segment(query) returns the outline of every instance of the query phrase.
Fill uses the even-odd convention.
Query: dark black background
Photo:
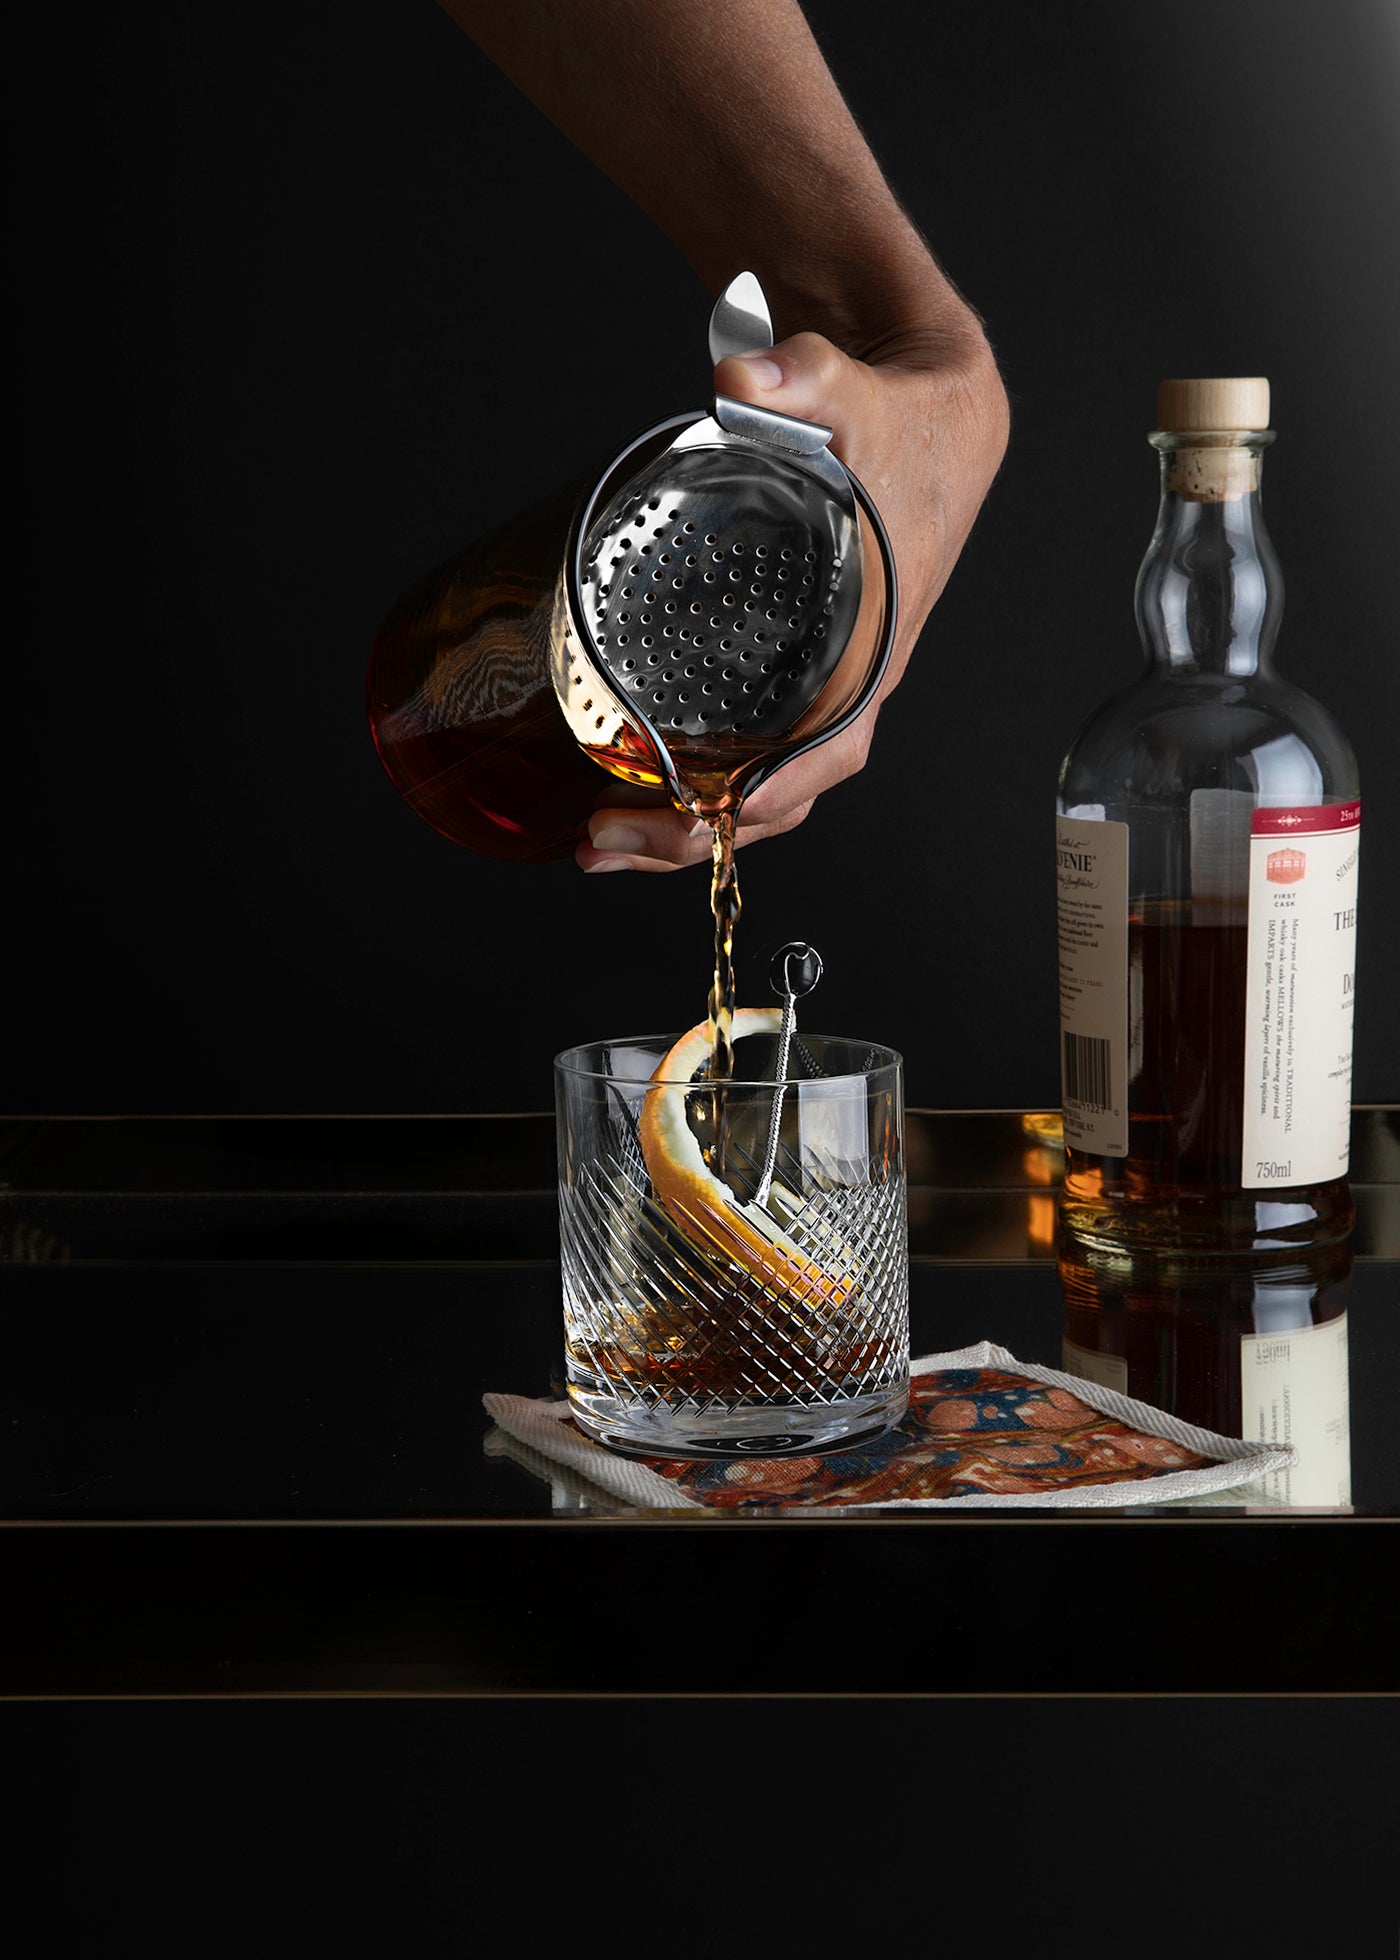
[[[44,11],[10,69],[12,518],[5,589],[5,1106],[10,1112],[544,1108],[552,1049],[579,1038],[699,1017],[709,948],[702,873],[645,880],[496,865],[453,849],[402,807],[376,764],[362,717],[363,663],[378,619],[410,579],[660,417],[704,402],[706,295],[670,245],[505,83],[429,0],[260,0],[214,9],[158,3]],[[829,795],[802,831],[745,853],[741,984],[754,997],[773,945],[801,934],[826,954],[820,1019],[903,1047],[912,1101],[954,1107],[1057,1099],[1050,817],[1058,758],[1084,713],[1137,666],[1131,583],[1155,513],[1155,464],[1144,440],[1163,373],[1269,373],[1278,429],[1266,499],[1290,586],[1280,664],[1331,706],[1358,746],[1367,811],[1357,1099],[1400,1096],[1394,1032],[1395,628],[1400,33],[1387,0],[945,0],[811,0],[810,17],[894,185],[989,324],[1014,401],[1007,466],[859,780]],[[740,1872],[761,1886],[775,1943],[817,1952],[849,1911],[863,1945],[882,1930],[1059,1935],[1066,1951],[1131,1936],[1134,1951],[1315,1953],[1320,1936],[1393,1934],[1383,1807],[1394,1703],[1389,1702],[602,1704],[9,1710],[6,1750],[45,1926],[142,1938],[152,1951],[280,1952],[371,1927],[403,1951],[458,1951],[474,1930],[526,1954],[562,1937],[581,1898],[601,1931],[684,1952],[687,1926],[730,1945]],[[1115,1637],[1105,1602],[1083,1603],[1086,1641]],[[1000,1574],[996,1603],[1035,1613]]]
[[[583,877],[572,864],[512,868],[453,848],[409,813],[378,768],[362,716],[363,663],[379,617],[416,575],[669,414],[705,403],[707,295],[666,238],[532,109],[428,0],[260,0],[235,8],[123,5],[42,15],[20,74],[13,173],[19,520],[8,567],[6,1105],[12,1113],[545,1108],[552,1051],[578,1039],[699,1019],[710,960],[704,875]],[[801,831],[745,852],[740,997],[766,998],[767,953],[790,936],[811,938],[828,962],[813,1020],[900,1046],[917,1105],[1052,1105],[1058,1097],[1050,832],[1057,761],[1085,712],[1138,668],[1131,588],[1156,509],[1156,462],[1144,440],[1163,373],[1268,373],[1280,437],[1268,460],[1266,503],[1290,588],[1279,664],[1332,708],[1358,747],[1367,812],[1356,1099],[1400,1096],[1400,1063],[1385,998],[1399,964],[1391,861],[1400,838],[1393,613],[1400,207],[1400,29],[1386,0],[1190,0],[1162,9],[1097,0],[812,3],[811,20],[896,189],[989,325],[1014,402],[1008,462],[860,778],[827,795]]]

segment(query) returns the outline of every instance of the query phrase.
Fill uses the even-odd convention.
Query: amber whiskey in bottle
[[[1282,578],[1264,526],[1259,484],[1269,421],[1269,383],[1255,379],[1163,382],[1159,397],[1160,514],[1137,581],[1136,616],[1147,655],[1146,672],[1088,719],[1063,762],[1057,805],[1060,1012],[1066,1173],[1060,1202],[1063,1227],[1096,1245],[1238,1253],[1334,1242],[1349,1231],[1354,1214],[1347,1182],[1360,800],[1355,757],[1339,729],[1319,703],[1273,672],[1272,654],[1282,608]]]

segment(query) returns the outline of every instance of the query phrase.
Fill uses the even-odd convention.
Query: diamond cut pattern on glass
[[[785,1236],[834,1281],[824,1296],[795,1299],[688,1239],[653,1198],[639,1150],[625,1121],[614,1132],[614,1154],[576,1163],[560,1189],[561,1246],[566,1337],[571,1377],[585,1376],[643,1409],[687,1417],[711,1410],[824,1407],[898,1386],[907,1370],[907,1238],[903,1179],[892,1165],[881,1181],[845,1182],[839,1166],[824,1165],[807,1149],[800,1164],[786,1151],[779,1152],[769,1205]],[[737,1185],[758,1172],[739,1152],[725,1161]]]

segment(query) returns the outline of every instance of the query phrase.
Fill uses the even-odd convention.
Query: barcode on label
[[[1100,1111],[1106,1111],[1111,1107],[1110,1058],[1111,1041],[1067,1032],[1063,1035],[1063,1073],[1065,1102]]]

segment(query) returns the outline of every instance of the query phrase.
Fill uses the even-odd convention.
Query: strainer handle
[[[725,358],[772,346],[774,341],[771,317],[760,283],[753,273],[744,271],[728,284],[715,303],[709,323],[709,348],[712,360],[716,365]]]

